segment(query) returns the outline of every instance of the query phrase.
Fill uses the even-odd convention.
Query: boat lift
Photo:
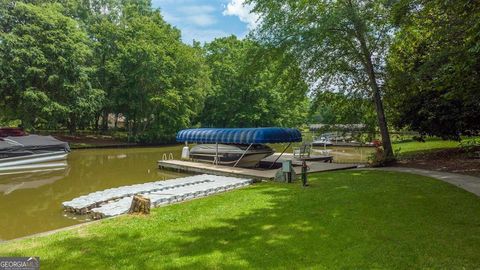
[[[214,159],[214,164],[218,165],[219,161],[218,148],[218,144],[243,144],[248,146],[233,166],[235,168],[254,144],[281,143],[288,143],[287,146],[269,167],[271,169],[278,160],[287,150],[293,142],[302,142],[302,137],[301,132],[297,129],[290,128],[270,127],[265,127],[263,128],[206,128],[188,129],[182,130],[177,133],[176,140],[179,142],[185,142],[187,146],[187,142],[200,143],[208,143],[216,145],[216,151]],[[187,157],[189,154],[181,155]]]

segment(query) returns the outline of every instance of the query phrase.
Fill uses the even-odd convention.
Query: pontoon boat
[[[68,143],[58,140],[51,136],[29,135],[19,133],[13,134],[10,131],[6,134],[5,129],[1,129],[0,135],[5,135],[15,135],[0,137],[0,173],[10,171],[45,169],[49,169],[61,166],[65,166],[65,162],[58,162],[66,159],[70,149]]]

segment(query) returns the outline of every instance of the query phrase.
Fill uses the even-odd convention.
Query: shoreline
[[[154,147],[169,146],[173,146],[182,145],[179,143],[160,143],[156,144],[130,143],[107,144],[101,144],[97,145],[85,143],[87,145],[80,145],[83,143],[79,143],[75,142],[74,143],[66,141],[70,144],[70,149],[74,150],[89,149],[98,149],[119,148],[137,148],[135,147],[142,148]]]

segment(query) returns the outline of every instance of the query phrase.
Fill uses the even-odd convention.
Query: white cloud
[[[259,15],[250,11],[254,8],[251,4],[245,4],[244,0],[230,0],[230,1],[225,8],[224,12],[223,10],[223,15],[228,16],[238,16],[241,22],[247,23],[248,30],[249,29],[254,29],[259,23]]]
[[[249,16],[247,11],[242,17],[241,21],[231,18],[224,17],[227,15],[238,16],[235,9],[239,4],[231,0],[151,0],[154,6],[160,8],[162,15],[166,21],[181,30],[183,42],[191,44],[193,40],[204,42],[210,42],[215,38],[228,36],[235,33],[238,37],[243,38],[249,32],[246,28],[254,25],[253,20],[250,24],[243,19]],[[227,14],[227,2],[234,6],[229,8],[232,14]],[[243,2],[241,0],[240,7]]]
[[[165,11],[160,12],[162,13],[163,17],[165,20],[166,21],[170,23],[176,24],[179,20],[180,18],[176,16],[175,15]]]
[[[186,28],[182,29],[182,40],[186,43],[192,44],[193,39],[202,43],[206,42],[210,42],[216,38],[229,36],[230,34],[225,32],[225,31],[218,29],[199,29],[190,28]]]
[[[195,15],[192,15],[185,18],[187,20],[193,24],[196,25],[203,27],[215,24],[217,21],[214,16],[213,16],[206,14],[199,14]]]
[[[190,5],[188,6],[181,6],[176,9],[176,15],[170,14],[164,12],[166,20],[173,23],[178,23],[180,22],[187,23],[201,27],[209,26],[215,24],[217,21],[213,13],[216,11],[215,7],[208,5]]]
[[[192,14],[207,13],[211,13],[215,11],[217,9],[213,6],[209,5],[190,5],[186,6],[181,6],[177,8],[177,10],[185,14]]]

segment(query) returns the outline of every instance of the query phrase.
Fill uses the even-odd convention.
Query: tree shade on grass
[[[430,178],[400,173],[357,170],[317,174],[310,176],[310,187],[302,188],[299,182],[295,184],[261,183],[248,188],[211,197],[156,209],[148,217],[126,216],[48,236],[7,243],[0,246],[0,256],[40,256],[43,268],[118,268],[137,269],[168,268],[307,268],[324,269],[347,268],[365,269],[371,268],[406,269],[417,268],[470,269],[480,265],[480,214],[480,199],[474,195],[450,185]]]

